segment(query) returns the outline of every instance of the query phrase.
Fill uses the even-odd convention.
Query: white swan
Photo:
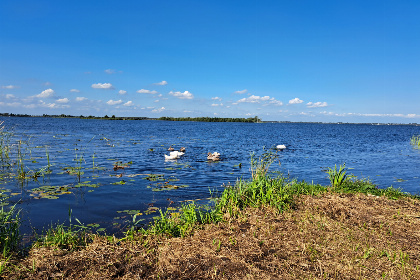
[[[212,153],[208,153],[207,159],[209,160],[216,161],[220,160],[220,153],[216,152],[215,151],[212,155]]]
[[[286,148],[286,146],[284,145],[278,145],[275,147],[279,150],[287,149]]]
[[[181,158],[179,157],[185,154],[182,152],[176,151],[172,151],[169,156],[165,154],[165,159],[167,160],[171,160],[179,158]]]

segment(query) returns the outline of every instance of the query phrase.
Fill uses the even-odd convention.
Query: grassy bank
[[[332,186],[324,186],[302,182],[269,173],[270,165],[277,159],[275,154],[268,152],[258,158],[252,157],[252,179],[248,181],[239,180],[233,185],[228,185],[215,201],[215,207],[207,208],[193,203],[184,205],[176,211],[161,212],[160,216],[146,229],[138,229],[135,215],[123,239],[117,239],[111,236],[90,235],[80,228],[69,228],[63,227],[52,230],[49,237],[41,238],[27,254],[21,257],[15,255],[2,261],[2,277],[12,279],[109,279],[113,278],[130,279],[136,278],[147,279],[268,279],[272,278],[291,279],[420,279],[420,202],[417,197],[393,188],[379,189],[368,180],[359,180],[348,173],[344,165],[327,170]]]

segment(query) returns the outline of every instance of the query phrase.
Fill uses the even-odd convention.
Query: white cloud
[[[318,102],[312,103],[314,102],[309,102],[306,104],[308,108],[313,108],[326,107],[328,106],[327,102]]]
[[[168,84],[166,80],[165,82],[163,79],[163,81],[156,83],[153,84],[155,85],[167,85]]]
[[[91,87],[97,89],[113,89],[113,87],[111,83],[98,83],[96,84],[92,84]]]
[[[70,92],[80,93],[79,92],[81,91],[77,89],[71,89]]]
[[[154,94],[158,93],[157,91],[153,90],[152,90],[141,89],[136,92],[138,93],[143,93],[150,94]]]
[[[80,102],[81,101],[87,100],[87,98],[85,97],[76,97],[76,101]]]
[[[233,92],[236,94],[242,94],[247,93],[247,89],[243,89],[245,90],[240,90]]]
[[[134,105],[132,101],[129,101],[125,103],[124,102],[123,106],[133,106]]]
[[[232,103],[232,105],[236,105],[239,103],[266,103],[262,105],[264,106],[267,106],[271,104],[276,106],[280,106],[284,104],[281,101],[277,100],[273,97],[267,96],[260,96],[252,95],[246,98],[243,98],[234,103]]]
[[[124,102],[121,100],[113,101],[115,100],[110,100],[106,102],[108,105],[118,105]]]
[[[219,106],[223,106],[222,102],[221,104],[217,104],[213,103],[215,104],[211,104],[211,106],[215,107]]]
[[[153,113],[159,113],[165,110],[165,107],[163,107],[156,109],[152,110]]]
[[[389,117],[408,118],[420,118],[420,115],[416,114],[397,114],[399,113],[394,114],[390,114],[370,113],[336,113],[329,111],[331,112],[325,111],[323,111],[319,113],[321,114],[331,116],[346,117],[350,116],[363,117]]]
[[[69,101],[69,99],[67,98],[64,98],[56,100],[57,103],[68,103]]]
[[[12,94],[6,94],[5,97],[7,99],[11,99],[16,97]]]
[[[119,93],[120,95],[124,95],[128,92],[124,90],[119,90],[118,94]]]
[[[51,88],[43,91],[39,94],[34,97],[43,98],[47,98],[51,97],[55,94],[54,90],[52,90]]]
[[[0,102],[1,107],[2,106],[15,107],[20,107],[21,105],[21,103],[17,102],[8,103]]]
[[[180,99],[192,99],[194,98],[193,94],[188,91],[181,92],[179,91],[176,92],[170,91],[169,94]]]
[[[218,100],[220,101],[223,100],[219,97],[213,97],[210,99],[214,100]]]
[[[7,86],[2,86],[3,89],[12,89],[19,88],[19,86],[11,85],[5,85]]]
[[[115,70],[111,69],[108,69],[104,70],[105,73],[110,74],[114,74],[115,72]]]
[[[251,96],[247,98],[243,98],[237,101],[239,103],[260,103],[260,101],[265,101],[270,100],[270,98],[269,96],[259,97],[261,96],[252,95]]]
[[[272,100],[268,103],[276,105],[277,106],[282,106],[283,104],[283,102],[273,99],[274,100]]]
[[[299,98],[295,98],[291,100],[289,100],[289,104],[298,104],[303,102],[304,101],[299,99]]]
[[[50,86],[51,84],[51,83],[47,81],[48,82],[46,82],[42,85],[46,86]]]

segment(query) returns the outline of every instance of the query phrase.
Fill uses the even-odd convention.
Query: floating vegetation
[[[118,170],[119,169],[124,169],[128,167],[132,164],[132,161],[131,161],[127,163],[123,163],[122,161],[117,161],[119,162],[115,162],[113,167],[114,171]]]
[[[59,174],[64,174],[66,173],[72,175],[76,175],[80,177],[80,176],[84,174],[83,170],[82,172],[82,167],[73,167],[67,166],[69,167],[65,167],[61,169],[65,171],[64,172],[56,173]]]
[[[97,188],[101,185],[99,183],[93,184],[89,181],[84,181],[86,182],[82,182],[75,185],[74,188],[86,187]]]
[[[110,183],[113,185],[122,185],[126,184],[126,181],[122,180],[118,182]]]
[[[159,209],[158,207],[150,206],[148,208],[144,213],[147,215],[157,212]]]
[[[120,210],[122,211],[117,211],[117,213],[124,213],[130,215],[143,215],[140,210]]]
[[[35,188],[28,191],[31,192],[30,196],[35,198],[36,199],[44,198],[47,199],[58,199],[60,195],[68,194],[72,193],[68,190],[72,189],[70,185],[56,186],[50,186],[46,185],[48,186],[44,186],[37,188]]]
[[[147,174],[148,176],[143,179],[145,179],[151,181],[165,180],[164,179],[164,174]]]
[[[395,182],[405,182],[406,180],[399,178],[395,178]]]
[[[176,189],[189,187],[189,185],[176,185],[170,184],[170,183],[166,181],[167,182],[158,182],[152,185],[150,185],[146,188],[151,188],[153,192],[154,191],[158,191],[171,190]]]
[[[193,168],[191,169],[195,170],[190,164],[186,163],[173,162],[173,164],[177,165],[177,167],[168,167],[164,169],[169,170],[180,170],[186,168]]]

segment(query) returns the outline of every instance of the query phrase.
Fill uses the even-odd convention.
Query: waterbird
[[[208,161],[209,160],[216,161],[220,160],[220,153],[216,152],[212,153],[209,152],[207,156]]]
[[[186,148],[185,147],[181,147],[180,150],[180,152],[185,152]]]
[[[172,151],[169,156],[167,155],[165,155],[165,159],[167,160],[171,160],[176,159],[185,154],[182,152],[176,151]]]
[[[284,145],[278,145],[275,147],[279,150],[287,149],[286,148],[286,146]]]
[[[168,149],[168,151],[174,151],[174,149],[171,145]]]

